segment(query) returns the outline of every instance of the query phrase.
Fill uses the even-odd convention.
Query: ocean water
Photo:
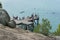
[[[42,18],[46,18],[50,21],[52,28],[51,32],[52,31],[53,32],[57,29],[58,25],[59,23],[60,25],[60,13],[56,12],[48,11],[36,11],[35,14],[39,15],[40,19],[40,23],[39,21],[40,24],[42,22]],[[26,11],[29,12],[24,14],[25,15],[21,14],[21,15],[26,16],[24,17],[29,16],[33,13],[32,10],[30,12]]]
[[[51,32],[52,31],[53,32],[57,29],[58,25],[59,23],[60,25],[60,13],[59,12],[47,11],[43,11],[39,10],[37,11],[30,9],[32,10],[25,10],[25,12],[21,14],[20,13],[18,14],[13,14],[16,16],[20,17],[24,17],[31,16],[31,14],[35,14],[39,15],[39,21],[40,19],[39,23],[43,22],[42,21],[42,18],[46,18],[50,21],[52,28]],[[10,15],[12,15],[11,13]]]
[[[20,17],[24,17],[31,16],[31,14],[35,14],[39,15],[39,19],[40,19],[39,23],[40,23],[42,22],[42,18],[46,18],[50,21],[52,28],[51,32],[52,31],[53,32],[57,29],[58,25],[59,23],[60,25],[60,12],[48,10],[43,10],[39,8],[38,8],[34,10],[34,8],[26,8],[22,10],[20,9],[15,8],[17,9],[12,8],[11,9],[9,5],[9,7],[7,6],[2,7],[9,13],[10,17],[16,16]],[[19,13],[22,11],[24,11],[24,13]]]
[[[60,11],[60,6],[59,5],[60,1],[56,0],[51,1],[53,0],[43,0],[45,1],[41,0],[33,0],[31,3],[31,0],[26,0],[28,1],[24,0],[0,0],[2,2],[3,6],[4,9],[9,13],[10,17],[16,16],[21,17],[25,16],[23,17],[31,16],[32,13],[40,15],[39,16],[40,20],[39,24],[40,22],[41,24],[42,18],[46,18],[51,22],[52,30],[51,29],[52,32],[56,30],[58,26],[59,23],[60,25],[60,13],[59,9]],[[24,13],[20,14],[20,11],[24,11]],[[38,8],[36,9],[34,11],[34,8]],[[58,5],[57,6],[57,4],[58,4]]]

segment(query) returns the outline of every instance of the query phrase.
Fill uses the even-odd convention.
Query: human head
[[[0,1],[0,8],[2,8],[2,5]]]

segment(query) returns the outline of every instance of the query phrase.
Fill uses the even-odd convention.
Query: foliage
[[[39,33],[40,31],[40,24],[38,24],[37,27],[34,27],[34,32]]]
[[[60,24],[59,24],[57,30],[53,33],[57,36],[60,36]]]
[[[39,33],[41,33],[47,36],[49,35],[51,27],[50,22],[48,19],[44,19],[43,17],[42,22],[41,26],[39,23],[38,26],[34,28],[34,32]]]
[[[47,36],[49,35],[51,27],[50,23],[51,22],[47,20],[49,19],[44,19],[43,17],[41,26],[40,31],[41,33]]]

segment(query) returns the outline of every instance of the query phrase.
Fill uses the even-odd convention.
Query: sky
[[[59,19],[60,15],[60,0],[0,0],[0,1],[3,5],[3,8],[9,13],[10,17],[14,16],[12,15],[21,17],[24,16],[28,16],[29,15],[30,16],[33,12],[37,11],[35,12],[38,12],[41,19],[44,17],[44,18],[48,18],[50,20],[53,27],[53,30],[56,30],[57,27],[60,22],[60,17]],[[20,14],[20,11],[25,11],[25,14]],[[51,13],[53,12],[57,13],[54,15]],[[33,9],[36,8],[35,10]]]

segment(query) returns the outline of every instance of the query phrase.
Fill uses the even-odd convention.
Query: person
[[[22,17],[22,20],[26,19],[24,18],[26,17]]]
[[[21,20],[20,16],[19,19],[20,20]]]
[[[0,8],[2,8],[2,5],[0,1]]]
[[[34,14],[31,15],[31,16],[33,24],[32,25],[34,29],[34,22],[35,22],[34,18]]]
[[[37,24],[36,22],[34,23],[38,25],[39,23],[39,17],[36,13],[35,16],[37,20]]]
[[[31,15],[32,21],[33,23],[34,21],[34,14]]]
[[[18,16],[14,17],[13,15],[13,19],[14,19],[18,20]]]

